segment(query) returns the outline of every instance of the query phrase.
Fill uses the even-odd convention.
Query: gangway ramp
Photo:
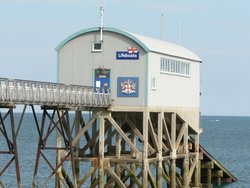
[[[237,178],[228,170],[217,160],[202,146],[200,144],[200,151],[203,155],[201,169],[203,172],[202,174],[205,176],[201,177],[204,180],[211,181],[211,183],[216,183],[214,184],[220,185],[225,183],[229,183],[236,182],[237,180]],[[212,178],[211,179],[211,180],[208,179]]]
[[[200,156],[201,164],[201,182],[204,188],[205,187],[212,187],[212,185],[219,185],[219,186],[224,184],[231,183],[238,181],[238,179],[227,169],[217,160],[200,144],[199,147]],[[195,147],[194,146],[194,140],[191,136],[190,139],[191,148]]]
[[[27,80],[0,78],[0,101],[1,105],[31,104],[35,105],[62,106],[73,106],[80,107],[78,106],[95,107],[107,107],[111,105],[110,94],[111,96],[110,90],[105,90],[100,88],[96,88],[88,86],[74,85],[69,85],[60,83],[44,82]]]

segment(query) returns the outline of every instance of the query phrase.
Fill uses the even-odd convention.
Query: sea
[[[200,137],[200,141],[204,148],[213,156],[239,180],[235,183],[229,184],[217,187],[236,188],[250,188],[250,117],[219,116],[201,116],[201,125],[203,132]],[[25,114],[23,122],[20,127],[18,134],[18,147],[20,166],[22,186],[24,188],[32,188],[33,175],[34,171],[38,140],[38,133],[32,113]],[[2,183],[7,188],[17,188],[15,174],[15,164],[13,161],[1,177],[0,182],[0,188]],[[40,162],[38,177],[36,181],[38,186],[43,185],[49,173],[51,173],[51,168],[47,162],[41,157]],[[10,156],[5,154],[0,154],[0,174],[5,164],[6,164],[11,160]],[[0,151],[7,150],[7,145],[3,138],[3,136],[0,132]],[[53,161],[53,156],[56,153],[50,152],[44,154],[49,160]],[[15,114],[16,130],[18,127],[18,123],[20,120],[20,114]],[[45,187],[53,187],[55,181],[53,177]],[[55,143],[55,135],[52,135],[52,140],[48,140],[48,142]],[[38,122],[41,122],[41,113],[38,117]],[[10,136],[11,138],[10,130],[6,130]],[[89,165],[81,167],[84,168],[89,168]],[[7,125],[9,120],[6,120]],[[87,187],[86,185],[82,187]]]
[[[209,153],[213,156],[227,169],[239,180],[234,183],[226,185],[219,187],[234,188],[250,188],[250,125],[250,117],[221,116],[201,116],[201,127],[203,128],[203,132],[201,135],[200,142]]]

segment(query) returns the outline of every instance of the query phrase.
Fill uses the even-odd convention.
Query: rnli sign
[[[138,97],[139,95],[139,78],[137,77],[118,77],[118,83],[117,81],[118,87],[118,97]]]
[[[139,51],[134,47],[128,47],[128,50],[126,51],[117,51],[116,54],[116,59],[121,60],[139,60]]]

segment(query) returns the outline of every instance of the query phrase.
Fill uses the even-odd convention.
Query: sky
[[[250,116],[250,110],[250,0],[244,0],[237,1],[219,0],[153,0],[104,0],[104,27],[113,27],[179,44],[191,50],[202,59],[201,70],[201,115]],[[0,77],[56,82],[56,73],[57,55],[54,48],[68,36],[80,30],[100,25],[99,12],[100,0],[0,0]]]

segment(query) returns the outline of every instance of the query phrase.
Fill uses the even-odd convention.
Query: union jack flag
[[[129,46],[131,47],[128,47],[128,53],[138,53],[138,52],[137,48],[133,47]]]

